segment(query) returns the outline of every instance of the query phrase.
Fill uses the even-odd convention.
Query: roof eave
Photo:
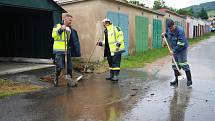
[[[159,15],[164,16],[166,15],[159,12],[155,11],[145,7],[135,5],[130,3],[117,0],[108,0],[109,2],[113,2],[125,5],[134,7],[135,8],[141,9],[147,11],[151,13],[158,14]],[[70,1],[58,2],[59,5],[63,5],[76,3],[80,2],[91,1],[89,0],[72,0],[74,1]]]
[[[50,1],[63,13],[69,13],[55,2],[56,1],[51,0]]]

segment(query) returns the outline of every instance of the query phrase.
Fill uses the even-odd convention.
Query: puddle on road
[[[83,84],[81,81],[77,88],[67,88],[66,86],[62,86],[38,93],[32,94],[25,97],[28,99],[35,100],[33,101],[38,103],[36,103],[26,110],[33,113],[37,112],[39,119],[60,120],[79,120],[84,119],[96,121],[109,121],[113,120],[113,121],[122,119],[126,112],[131,109],[134,103],[137,103],[138,99],[137,97],[144,94],[144,90],[148,89],[147,85],[149,78],[146,72],[142,71],[128,70],[125,71],[121,71],[120,77],[120,81],[117,83],[113,83],[104,79],[106,75],[105,74],[93,75],[88,76],[88,80],[83,80]]]

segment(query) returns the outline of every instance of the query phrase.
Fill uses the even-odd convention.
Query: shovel
[[[65,79],[66,79],[68,83],[67,84],[68,87],[71,87],[69,86],[73,87],[77,86],[77,85],[76,81],[73,81],[71,77],[68,73],[67,67],[68,69],[67,65],[68,67],[67,62],[68,62],[67,57],[67,48],[68,42],[67,41],[68,37],[66,33],[66,31],[64,31],[64,35],[65,49],[65,66],[66,74]]]
[[[98,45],[95,45],[89,57],[85,66],[84,67],[83,73],[84,72],[85,73],[91,73],[91,71],[89,72],[88,71],[87,67],[88,69],[88,65],[92,56],[93,55],[95,50],[97,46]],[[102,36],[102,33],[101,22],[98,22],[96,26],[97,26],[97,30],[98,30],[96,34],[98,37],[99,35],[99,38],[97,42],[97,43],[101,40]]]
[[[92,71],[88,71],[89,63],[93,54],[94,54],[95,50],[97,46],[98,45],[95,45],[88,59],[86,64],[84,66],[83,74],[76,79],[77,82],[84,77],[84,73],[92,73]],[[99,21],[96,26],[97,26],[98,32],[97,34],[99,34],[99,38],[97,42],[99,42],[102,37],[102,31],[101,24]]]
[[[183,76],[181,71],[178,66],[178,64],[177,64],[175,59],[173,55],[171,55],[174,65],[175,63],[176,69],[177,69],[179,73],[178,80],[182,80],[185,79],[185,76]],[[165,36],[163,35],[165,34],[162,34],[165,42],[168,48],[168,49],[170,53],[171,49],[167,40]]]
[[[92,56],[94,53],[97,46],[98,45],[95,45],[88,59],[86,64],[84,65],[84,69],[81,76],[80,76],[76,79],[76,83],[84,77],[84,73],[92,73],[92,71],[89,72],[88,70],[89,64],[90,61]],[[97,26],[98,32],[97,34],[99,34],[99,38],[97,42],[99,42],[102,37],[102,31],[101,24],[99,21],[96,26]]]
[[[96,49],[97,45],[95,45],[89,57],[85,66],[84,67],[84,72],[83,70],[84,73],[89,72],[87,70],[89,62],[90,62],[91,58],[94,53],[95,49]],[[99,41],[98,39],[97,43]]]

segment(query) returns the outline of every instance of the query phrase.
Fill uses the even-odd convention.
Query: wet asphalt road
[[[188,61],[192,70],[193,82],[193,86],[189,88],[186,85],[186,80],[179,81],[179,87],[170,87],[169,83],[173,78],[173,74],[170,63],[162,67],[161,70],[154,70],[150,73],[146,73],[146,69],[135,69],[123,70],[121,73],[121,78],[119,83],[114,83],[104,80],[105,74],[89,75],[87,79],[82,81],[77,88],[69,88],[63,86],[29,94],[25,94],[3,99],[0,100],[0,121],[123,121],[192,121],[214,121],[215,117],[215,62],[214,64],[215,56],[215,36],[205,41],[200,43],[190,49]]]

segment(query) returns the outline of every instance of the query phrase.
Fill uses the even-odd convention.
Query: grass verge
[[[18,83],[13,81],[8,80],[0,79],[0,99],[5,97],[10,96],[21,93],[30,92],[39,90],[43,89],[43,87],[35,85],[29,84]]]
[[[149,50],[142,53],[138,53],[124,58],[122,58],[121,68],[132,68],[143,67],[146,63],[150,63],[156,60],[157,59],[167,56],[169,53],[167,47],[163,47],[165,48],[153,49],[149,49]],[[192,45],[201,41],[209,38],[210,37],[215,35],[215,32],[211,32],[209,33],[208,33],[200,37],[195,38],[191,39],[189,39],[189,44]]]

